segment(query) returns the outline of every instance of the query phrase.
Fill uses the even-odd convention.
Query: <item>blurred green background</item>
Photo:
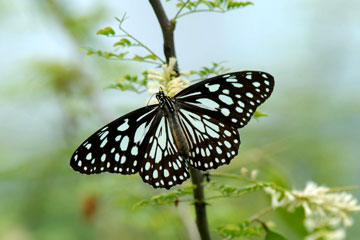
[[[70,155],[86,137],[111,120],[146,104],[149,95],[103,89],[125,74],[137,74],[153,66],[108,60],[86,55],[77,49],[81,47],[110,50],[115,40],[95,35],[97,30],[106,26],[118,28],[114,16],[121,17],[124,12],[130,17],[123,26],[157,53],[162,55],[162,34],[149,2],[120,1],[20,0],[10,1],[0,0],[0,43],[1,60],[0,69],[0,239],[187,239],[194,234],[194,217],[192,205],[182,204],[177,206],[130,208],[137,202],[163,192],[143,183],[138,175],[126,176],[106,174],[87,176],[74,172],[69,165]],[[175,34],[179,65],[182,70],[197,69],[214,61],[223,61],[234,70],[255,69],[266,71],[275,76],[276,84],[273,96],[259,109],[269,114],[268,118],[253,119],[247,127],[240,130],[242,142],[238,157],[229,165],[215,171],[222,172],[240,173],[241,167],[259,170],[259,179],[280,183],[291,188],[302,189],[309,180],[331,187],[359,184],[360,178],[360,125],[360,70],[360,2],[355,0],[343,2],[299,0],[293,1],[280,0],[276,1],[254,1],[255,5],[224,14],[208,13],[194,14],[179,20]],[[222,238],[214,232],[217,226],[238,222],[251,216],[270,204],[268,197],[259,191],[238,199],[223,199],[210,202],[208,215],[214,239]],[[275,221],[278,230],[291,239],[303,239],[305,235],[301,220],[301,211],[292,215],[279,210],[264,217]],[[355,223],[348,231],[348,239],[357,239],[360,234],[360,215],[354,215]],[[174,16],[176,10],[171,2],[164,5],[169,16]],[[360,197],[359,192],[354,192],[354,196]]]

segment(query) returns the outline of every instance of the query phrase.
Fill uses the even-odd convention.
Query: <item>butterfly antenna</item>
[[[148,107],[151,100],[155,94],[156,93],[152,94],[147,103],[147,105]]]

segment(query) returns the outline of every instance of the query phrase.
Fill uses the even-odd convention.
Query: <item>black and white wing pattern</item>
[[[156,188],[165,188],[169,189],[175,185],[180,184],[190,177],[188,167],[186,161],[183,156],[180,155],[177,149],[169,124],[169,119],[165,116],[159,114],[150,129],[143,141],[147,143],[143,149],[144,154],[140,171],[140,175],[144,181]]]
[[[222,165],[227,164],[237,155],[240,143],[240,137],[237,129],[246,125],[258,106],[264,102],[272,93],[274,85],[274,78],[269,73],[254,71],[246,71],[226,74],[205,80],[191,86],[178,93],[175,97],[170,98],[162,91],[156,94],[159,104],[143,107],[119,118],[100,129],[88,138],[73,154],[70,163],[71,167],[80,173],[91,174],[105,172],[124,174],[133,174],[138,172],[144,181],[156,188],[170,188],[183,182],[190,177],[188,166],[201,170],[214,169]]]
[[[187,88],[180,92],[174,97],[176,102],[179,107],[179,117],[190,147],[190,155],[189,162],[191,166],[201,170],[215,169],[221,165],[228,164],[237,155],[240,142],[240,137],[237,129],[246,125],[258,106],[264,102],[272,93],[274,85],[274,78],[269,74],[264,72],[248,71],[243,72],[238,72],[221,75],[198,83]]]
[[[70,164],[73,169],[81,173],[90,174],[106,172],[130,175],[139,172],[144,182],[149,184],[156,188],[169,188],[175,185],[180,184],[190,177],[189,171],[184,158],[180,156],[175,146],[174,140],[170,130],[168,120],[163,114],[159,105],[152,105],[147,107],[141,108],[117,119],[96,132],[85,141],[74,153],[71,159]]]
[[[180,121],[188,141],[190,150],[189,163],[192,167],[202,170],[216,169],[218,167],[225,164],[229,164],[232,159],[237,155],[240,142],[240,137],[236,127],[218,112],[193,106],[189,104],[179,103],[181,107],[179,113]]]
[[[123,116],[110,123],[93,134],[75,151],[71,159],[70,164],[73,169],[82,173],[89,174],[105,172],[125,174],[133,174],[139,171],[142,158],[141,146],[146,134],[150,127],[158,124],[156,116],[159,114],[159,110],[158,105],[153,105],[144,107]]]
[[[238,128],[245,126],[251,118],[257,107],[265,101],[272,93],[274,85],[274,78],[268,73],[256,71],[244,71],[220,75],[200,82],[189,87],[180,92],[174,97],[177,101],[191,104],[200,108],[205,108],[214,111],[220,111],[225,119],[229,121]]]

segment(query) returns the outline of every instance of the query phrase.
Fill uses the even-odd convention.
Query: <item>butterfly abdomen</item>
[[[178,150],[180,155],[186,159],[190,158],[189,157],[189,145],[185,136],[185,134],[180,124],[179,118],[178,115],[178,110],[174,102],[169,98],[163,109],[166,115],[169,122],[169,126],[172,134],[175,145]]]

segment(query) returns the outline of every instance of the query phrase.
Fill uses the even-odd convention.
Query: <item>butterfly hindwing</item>
[[[188,103],[201,108],[206,108],[215,111],[220,111],[224,118],[229,120],[232,124],[238,128],[245,126],[255,112],[256,108],[268,98],[272,92],[274,85],[274,78],[269,74],[264,72],[252,71],[244,71],[242,72],[238,72],[220,75],[200,82],[189,87],[178,93],[174,98],[182,102]]]
[[[159,187],[168,189],[175,185],[180,184],[190,177],[187,165],[184,158],[178,153],[170,127],[168,118],[164,115],[158,113],[157,120],[152,124],[154,124],[144,140],[144,145],[142,148],[145,154],[141,165],[140,174],[144,182],[148,183],[157,189]]]
[[[159,110],[158,105],[153,105],[138,109],[115,120],[102,128],[89,137],[74,153],[71,159],[70,164],[74,170],[87,174],[106,172],[125,174],[133,174],[139,171],[139,163],[142,159],[142,154],[140,150],[140,145],[143,141],[146,134],[152,124],[156,124],[154,121],[156,115]]]
[[[229,164],[232,159],[237,155],[240,142],[240,137],[237,128],[229,122],[218,112],[193,106],[193,105],[183,103],[179,103],[180,108],[179,115],[181,124],[189,144],[190,150],[189,164],[193,167],[202,170],[216,169],[218,167],[225,164]]]

